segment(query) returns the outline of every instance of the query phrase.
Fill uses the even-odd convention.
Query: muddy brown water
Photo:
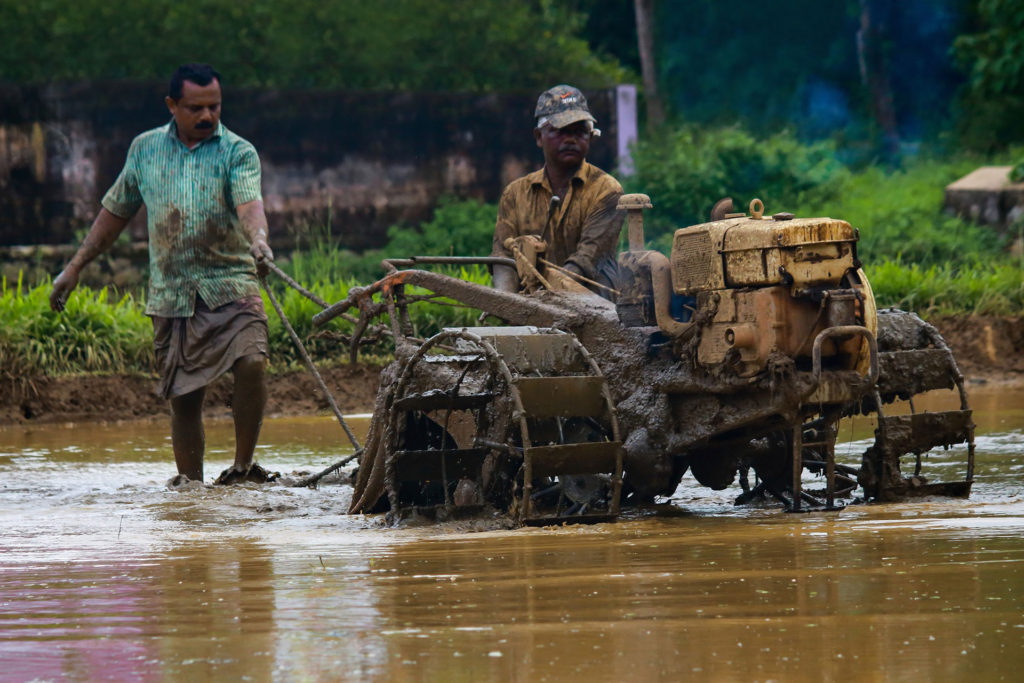
[[[733,508],[737,488],[713,493],[686,477],[674,496],[652,509],[631,512],[617,523],[582,527],[504,530],[490,520],[387,528],[379,517],[346,516],[351,488],[332,484],[313,491],[275,486],[168,490],[164,482],[174,473],[165,424],[158,422],[0,429],[0,680],[228,678],[254,680],[683,680],[1019,680],[1024,658],[1024,390],[972,388],[978,426],[977,482],[970,500],[929,499],[893,505],[853,505],[838,513],[783,514],[774,506]],[[331,417],[270,419],[257,458],[286,473],[325,467],[343,454],[343,435]],[[230,422],[209,424],[207,482],[229,463]],[[866,419],[845,424],[839,458],[855,464],[872,426]],[[929,457],[930,471],[957,476],[964,452],[956,449]]]

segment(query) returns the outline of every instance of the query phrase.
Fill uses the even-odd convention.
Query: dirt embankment
[[[141,419],[169,415],[167,402],[154,393],[155,380],[149,377],[133,376],[83,376],[62,378],[37,378],[29,383],[0,385],[0,425],[107,420]],[[331,410],[311,375],[305,371],[268,375],[267,415],[312,414]],[[376,392],[380,366],[357,365],[320,369],[321,374],[340,408],[344,413],[363,412],[371,410]],[[220,379],[207,389],[206,414],[213,416],[229,415],[233,387],[229,374]]]
[[[143,419],[168,415],[167,403],[153,393],[154,379],[127,375],[103,377],[37,378],[26,384],[0,383],[0,425],[106,420]],[[1024,384],[1024,318],[962,316],[930,319],[954,350],[962,371],[969,380],[1006,384]],[[269,375],[267,414],[272,415],[308,414],[329,411],[329,407],[312,377],[306,371]],[[346,366],[321,370],[342,411],[347,413],[369,411],[372,407],[381,367],[365,365]],[[229,377],[224,377],[208,389],[206,406],[208,415],[229,415],[232,385]]]
[[[960,316],[950,316],[928,319],[941,333],[953,350],[962,373],[971,381],[980,381],[1005,384],[1024,384],[1024,317]]]

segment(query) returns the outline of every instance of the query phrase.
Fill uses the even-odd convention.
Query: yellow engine
[[[741,376],[750,376],[765,369],[773,357],[785,356],[801,364],[809,364],[815,339],[826,329],[853,326],[865,327],[874,335],[877,326],[873,296],[856,258],[857,231],[845,221],[828,218],[794,218],[790,213],[764,217],[760,200],[752,201],[750,214],[731,214],[724,219],[676,230],[670,260],[657,253],[634,248],[642,244],[639,210],[645,203],[628,194],[619,205],[628,211],[631,250],[620,255],[620,266],[642,285],[626,289],[618,307],[624,324],[656,323],[669,337],[699,337],[696,346],[697,362],[705,367],[733,363]],[[821,346],[822,360],[837,369],[852,369],[865,361],[867,345],[859,334],[827,335]],[[678,315],[680,299],[693,311],[692,317]]]

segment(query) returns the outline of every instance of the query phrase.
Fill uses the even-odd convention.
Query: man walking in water
[[[585,161],[592,139],[600,134],[584,96],[576,87],[557,85],[540,95],[535,111],[534,138],[544,157],[544,168],[509,183],[501,197],[493,240],[492,255],[510,257],[512,252],[504,245],[507,238],[535,234],[547,243],[546,259],[574,274],[613,289],[617,269],[615,251],[624,215],[615,209],[623,191],[618,181],[607,173]],[[494,287],[506,291],[517,291],[520,284],[514,267],[495,265],[493,271]]]
[[[230,369],[234,376],[233,412],[236,442],[234,463],[214,482],[266,481],[273,476],[252,461],[266,402],[264,375],[268,353],[267,324],[257,277],[257,264],[274,259],[267,242],[267,224],[262,201],[260,160],[252,144],[228,130],[221,122],[221,76],[208,64],[185,64],[173,73],[165,103],[173,118],[168,124],[146,132],[133,139],[123,170],[102,200],[102,207],[82,245],[54,282],[50,307],[61,312],[84,267],[109,248],[143,204],[147,207],[150,269],[146,314],[152,317],[155,353],[160,375],[158,391],[170,401],[173,451],[179,475],[174,481],[202,480],[205,443],[202,409],[206,386]]]

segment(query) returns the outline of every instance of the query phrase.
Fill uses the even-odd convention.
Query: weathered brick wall
[[[264,197],[271,225],[271,243],[288,246],[293,226],[329,224],[345,245],[358,249],[382,244],[388,226],[400,221],[416,222],[428,216],[440,195],[495,201],[506,182],[540,166],[542,160],[531,134],[536,93],[489,94],[278,91],[229,89],[225,91],[223,122],[256,145],[264,165]],[[102,196],[119,172],[133,136],[170,120],[163,102],[165,83],[84,83],[24,88],[0,87],[0,245],[69,243],[92,221]],[[616,90],[586,93],[604,134],[592,147],[591,161],[608,170],[615,168],[616,141]],[[134,239],[145,239],[142,216],[129,225]]]

